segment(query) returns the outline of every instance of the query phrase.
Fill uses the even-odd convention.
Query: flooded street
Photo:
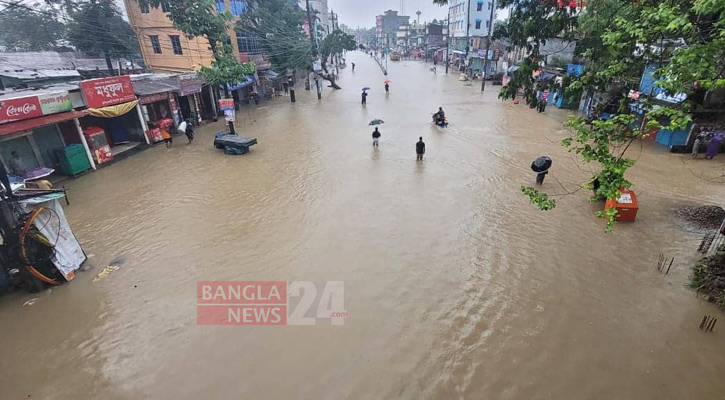
[[[482,96],[478,80],[468,87],[453,74],[432,73],[424,62],[389,62],[390,95],[384,95],[382,72],[368,55],[350,52],[347,62],[356,62],[356,71],[341,70],[340,91],[324,90],[322,102],[299,81],[295,105],[286,96],[236,114],[240,133],[260,140],[247,155],[234,157],[212,148],[213,137],[222,122],[197,129],[197,138],[191,146],[180,138],[169,151],[161,145],[65,184],[71,201],[65,212],[93,267],[70,283],[40,295],[22,294],[0,300],[0,385],[3,399],[284,399],[484,399],[725,399],[725,339],[720,328],[707,335],[696,328],[704,314],[723,315],[686,287],[702,232],[689,229],[674,217],[673,210],[685,204],[718,204],[725,196],[725,185],[709,178],[722,174],[724,154],[709,162],[667,153],[662,147],[643,142],[628,154],[639,161],[628,174],[641,206],[635,224],[618,224],[608,236],[584,190],[559,198],[557,209],[543,213],[528,203],[519,186],[534,184],[531,161],[544,154],[555,161],[543,188],[553,194],[573,191],[592,174],[562,147],[564,112],[550,106],[545,115],[496,98],[499,86],[489,86]],[[345,326],[197,326],[196,281],[241,281],[345,281]],[[430,114],[442,105],[451,125],[443,131],[430,124]],[[667,278],[655,270],[659,252],[677,259]],[[384,119],[379,149],[373,149],[369,120]],[[423,162],[415,162],[414,145],[421,135],[428,146]],[[93,277],[111,263],[121,269],[94,283]],[[360,106],[360,87],[372,86],[366,109]]]

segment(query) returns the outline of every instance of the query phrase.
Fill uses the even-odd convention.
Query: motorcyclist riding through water
[[[439,111],[433,114],[433,122],[437,125],[441,126],[445,124],[446,122],[445,114],[442,108],[443,107],[439,107]]]

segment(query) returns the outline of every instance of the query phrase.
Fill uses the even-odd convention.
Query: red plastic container
[[[605,204],[605,210],[609,209],[614,207],[617,211],[617,215],[616,220],[620,222],[634,222],[639,208],[636,196],[634,192],[626,189],[620,189],[620,198],[616,200],[607,200]]]

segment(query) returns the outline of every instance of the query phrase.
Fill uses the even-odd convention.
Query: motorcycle
[[[433,123],[438,126],[442,128],[444,128],[448,126],[447,118],[445,116],[441,118],[440,118],[435,115],[433,115]]]

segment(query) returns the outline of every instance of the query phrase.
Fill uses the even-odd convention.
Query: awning
[[[245,81],[235,84],[237,85],[231,86],[227,84],[227,89],[230,91],[238,90],[239,89],[250,85],[254,83],[255,82],[255,78],[251,75],[247,75],[247,79]]]
[[[100,108],[93,108],[87,109],[88,113],[93,116],[104,118],[112,118],[124,115],[125,114],[134,109],[139,102],[139,100],[134,100],[134,101],[106,107]]]
[[[262,71],[258,71],[258,74],[263,77],[269,80],[273,80],[278,78],[278,74],[271,70],[260,70]]]
[[[453,54],[464,55],[467,53],[465,51],[457,50],[453,50],[451,51]]]
[[[72,111],[29,119],[3,124],[0,125],[0,136],[7,135],[14,133],[25,131],[70,120],[84,116],[88,112],[84,111]]]

